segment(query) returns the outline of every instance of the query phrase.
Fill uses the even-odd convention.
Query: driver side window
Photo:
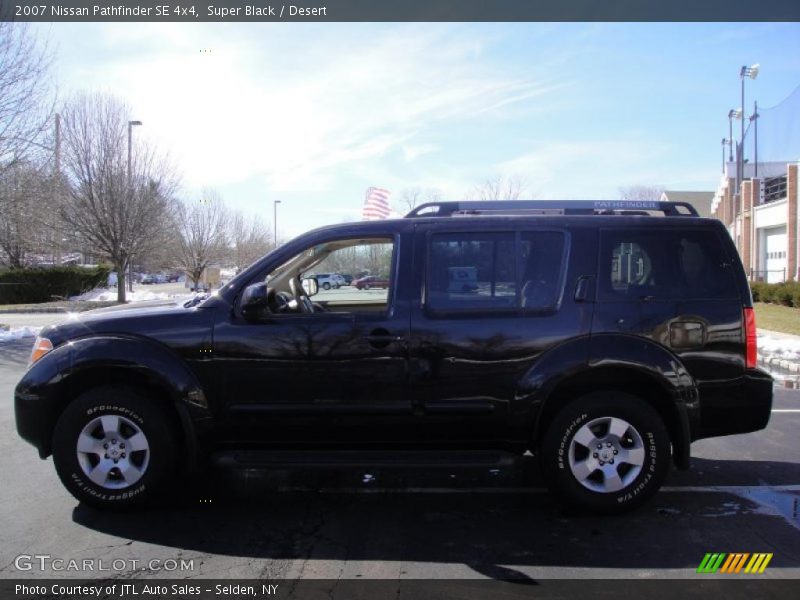
[[[275,299],[271,306],[273,314],[320,313],[384,312],[388,311],[389,293],[393,286],[393,261],[395,246],[393,238],[379,237],[335,240],[316,245],[295,256],[266,277],[271,297]],[[307,280],[316,280],[317,292],[306,299],[298,284],[307,283],[302,288],[309,289]],[[308,301],[313,305],[313,312],[307,309]]]

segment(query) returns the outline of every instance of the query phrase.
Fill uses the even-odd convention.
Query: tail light
[[[745,331],[745,348],[746,368],[751,369],[756,368],[757,362],[757,339],[755,317],[753,308],[744,307],[743,311]]]

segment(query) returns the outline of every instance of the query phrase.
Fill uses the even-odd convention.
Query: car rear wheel
[[[322,285],[322,286],[324,290],[328,290],[331,288],[331,284],[327,282],[324,282]]]
[[[80,501],[99,508],[124,508],[145,504],[155,499],[164,492],[174,475],[176,464],[175,432],[169,417],[161,407],[138,391],[118,386],[106,386],[87,391],[71,402],[59,418],[54,432],[53,455],[56,470],[65,487]]]
[[[551,489],[570,505],[589,512],[610,514],[624,512],[642,504],[659,489],[669,469],[670,457],[670,438],[662,420],[652,407],[636,396],[620,392],[595,392],[582,397],[566,405],[548,426],[541,444],[541,461],[543,472]]]

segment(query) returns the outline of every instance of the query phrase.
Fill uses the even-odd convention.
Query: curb
[[[776,357],[765,356],[759,353],[756,361],[774,377],[776,384],[782,383],[784,388],[795,389],[800,389],[800,363],[786,360]]]

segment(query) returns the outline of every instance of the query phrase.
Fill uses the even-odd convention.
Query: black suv
[[[36,446],[42,459],[52,454],[61,481],[79,500],[102,507],[135,505],[152,500],[183,472],[209,463],[256,467],[294,461],[377,461],[388,455],[417,464],[531,452],[539,457],[546,482],[565,502],[596,512],[619,512],[637,506],[658,490],[671,464],[687,469],[692,440],[764,429],[770,416],[773,380],[756,366],[756,337],[750,290],[734,245],[721,221],[700,218],[690,205],[675,202],[527,202],[445,203],[422,205],[403,219],[337,225],[314,230],[274,250],[206,300],[185,305],[139,304],[96,310],[43,330],[35,344],[30,367],[14,393],[19,435]],[[389,289],[355,290],[314,301],[317,285],[309,273],[340,270],[388,273]]]

